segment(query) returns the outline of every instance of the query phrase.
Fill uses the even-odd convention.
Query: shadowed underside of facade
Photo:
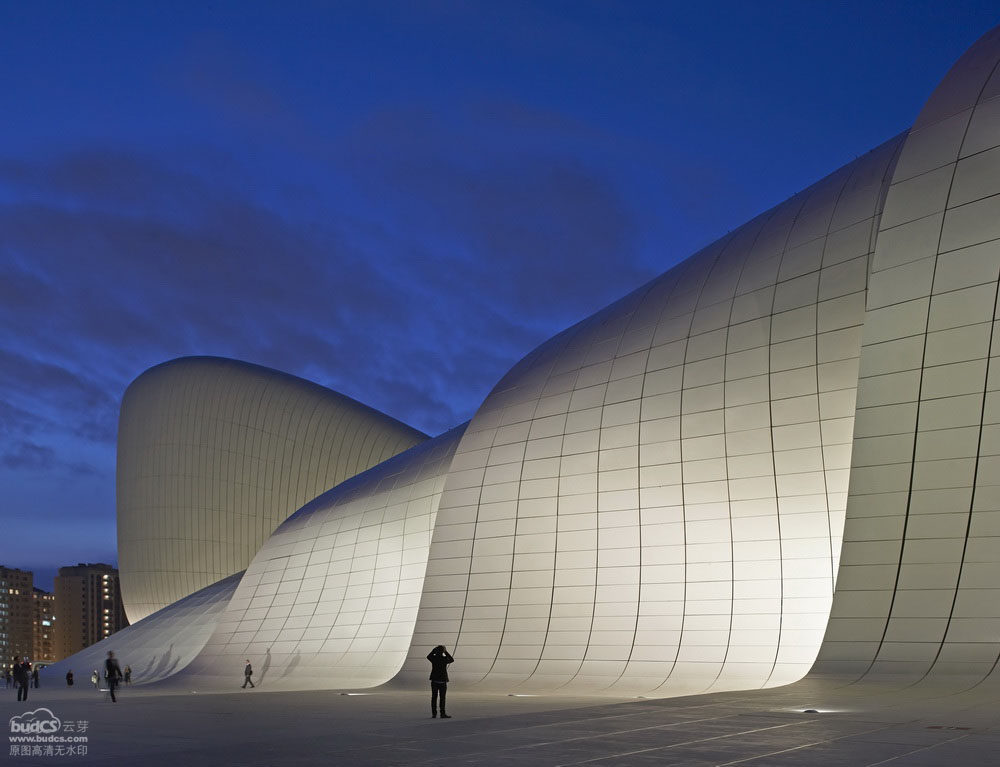
[[[995,331],[1000,255],[1000,31],[992,30],[966,53],[936,90],[911,128],[535,349],[499,382],[470,422],[343,481],[302,488],[301,509],[284,522],[272,516],[242,566],[248,568],[226,605],[201,623],[212,636],[175,682],[202,689],[231,688],[246,657],[267,670],[266,687],[292,689],[426,684],[428,648],[444,642],[456,657],[452,680],[482,690],[668,695],[777,686],[811,673],[805,684],[841,683],[974,685],[991,676],[1000,657],[1000,400]],[[141,436],[162,426],[130,420],[127,395],[121,423],[128,463],[154,465]],[[297,453],[274,465],[271,483],[292,483],[308,471]],[[175,486],[161,485],[150,505],[190,513]],[[212,482],[212,465],[185,448],[177,454]],[[181,412],[188,407],[177,382],[150,397],[149,411],[160,397],[177,396]],[[237,504],[237,512],[255,520],[253,507]],[[137,529],[130,540],[162,535]],[[155,592],[161,575],[144,575]]]
[[[68,671],[74,671],[75,685],[89,685],[92,671],[98,670],[103,680],[104,664],[109,649],[122,659],[121,667],[131,666],[133,684],[142,685],[166,678],[187,667],[203,648],[243,576],[241,571],[187,596],[64,660],[46,667],[43,673],[47,685],[60,684]]]

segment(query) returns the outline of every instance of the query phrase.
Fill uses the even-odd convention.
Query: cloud
[[[104,414],[115,409],[116,401],[113,395],[98,381],[79,371],[72,370],[67,366],[36,359],[18,351],[0,348],[0,389],[13,401],[44,401],[51,405],[71,409],[79,414],[90,413]],[[21,422],[25,420],[26,409],[13,405],[8,401],[11,417]]]
[[[387,109],[371,116],[344,144],[342,162],[366,194],[392,210],[397,227],[417,238],[442,244],[411,265],[447,286],[449,296],[472,295],[495,311],[531,323],[542,323],[550,331],[582,317],[654,275],[640,261],[636,243],[638,223],[610,175],[598,166],[585,164],[576,151],[581,133],[554,114],[533,121],[509,106],[503,110],[473,109],[452,116],[414,108]]]
[[[38,472],[53,472],[67,471],[72,474],[81,475],[94,475],[99,473],[99,469],[87,462],[74,460],[62,460],[53,447],[24,440],[20,440],[6,446],[0,454],[0,465],[12,470]]]
[[[16,434],[29,434],[36,430],[40,424],[38,416],[24,409],[15,406],[8,401],[0,400],[0,435],[10,437]]]
[[[24,158],[0,157],[0,182],[17,191],[17,196],[22,199],[46,200],[76,210],[99,207],[121,211],[159,210],[164,211],[176,210],[177,199],[173,193],[179,188],[188,188],[189,194],[183,202],[190,210],[202,207],[210,190],[198,181],[197,177],[180,166],[151,162],[141,155],[125,151],[110,151],[103,147],[91,146],[77,149],[48,162],[32,162]]]
[[[35,470],[50,468],[55,462],[55,453],[52,448],[24,441],[21,441],[7,448],[0,457],[0,461],[6,468]]]

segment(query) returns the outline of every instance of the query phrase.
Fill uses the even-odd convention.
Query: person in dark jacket
[[[36,689],[39,688],[39,667],[35,666],[32,672],[31,676],[32,684],[31,686]]]
[[[251,688],[255,687],[251,679],[253,672],[252,666],[250,660],[247,658],[244,673],[245,680],[242,686],[245,689],[248,684]]]
[[[18,690],[17,701],[28,701],[28,689],[32,671],[31,663],[26,659],[22,662],[18,657],[14,657],[13,676],[15,684]]]
[[[74,678],[72,670],[69,670],[66,675],[66,680],[67,686],[73,686],[74,682]]]
[[[447,666],[453,662],[454,658],[449,654],[444,645],[438,645],[428,654],[427,659],[432,663],[432,670],[429,678],[431,683],[431,700],[432,718],[438,718],[438,698],[440,698],[440,718],[452,718],[446,712],[446,700],[447,684],[449,680]]]
[[[105,663],[105,676],[109,686],[109,691],[112,702],[116,702],[115,690],[123,675],[117,659],[114,656],[113,651],[108,651]]]

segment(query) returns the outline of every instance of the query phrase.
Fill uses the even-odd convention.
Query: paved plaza
[[[452,690],[449,703],[452,720],[432,720],[424,692],[376,691],[372,693],[235,691],[231,694],[166,693],[140,688],[122,690],[117,705],[88,685],[32,690],[28,706],[16,702],[13,690],[4,691],[5,718],[45,706],[64,722],[86,722],[87,755],[25,756],[5,750],[8,764],[30,765],[139,764],[150,767],[302,765],[553,765],[681,765],[692,767],[719,765],[845,767],[960,765],[966,767],[997,765],[1000,745],[996,691],[982,686],[955,695],[934,684],[915,685],[908,692],[810,681],[773,690],[661,699],[614,700],[606,698],[488,695]]]

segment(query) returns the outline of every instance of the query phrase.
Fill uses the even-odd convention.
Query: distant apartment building
[[[0,566],[0,662],[5,668],[10,666],[14,657],[30,657],[33,650],[33,572]]]
[[[59,660],[96,643],[128,625],[122,603],[118,571],[110,565],[101,563],[81,563],[75,566],[61,567],[55,580],[55,602],[59,619],[55,623],[55,655]]]
[[[52,663],[59,659],[56,655],[55,639],[56,625],[56,598],[54,593],[50,593],[36,587],[33,590],[33,644],[31,656],[32,661],[37,664],[47,664]]]

